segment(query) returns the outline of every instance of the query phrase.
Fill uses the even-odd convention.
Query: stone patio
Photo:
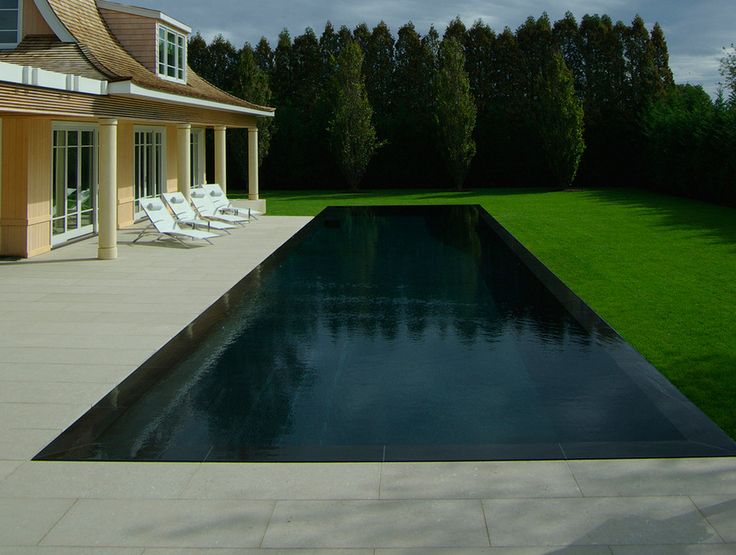
[[[435,555],[459,554],[536,555],[736,554],[736,459],[684,459],[616,461],[383,464],[244,464],[40,463],[29,459],[306,223],[310,218],[265,217],[210,244],[186,249],[169,241],[132,243],[136,231],[120,231],[120,259],[108,262],[96,261],[97,239],[86,240],[27,261],[0,263],[0,555],[272,554]]]

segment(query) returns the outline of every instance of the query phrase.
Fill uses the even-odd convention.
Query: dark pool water
[[[735,444],[478,206],[328,209],[200,319],[39,455],[39,459],[207,461],[334,461],[528,459],[725,455],[736,453]]]

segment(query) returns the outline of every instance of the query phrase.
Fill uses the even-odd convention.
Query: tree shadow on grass
[[[642,211],[644,215],[655,216],[660,220],[655,225],[676,230],[688,230],[701,233],[723,243],[733,246],[736,253],[736,209],[682,197],[677,197],[646,191],[627,189],[603,189],[585,190],[583,194],[603,204],[623,206]]]

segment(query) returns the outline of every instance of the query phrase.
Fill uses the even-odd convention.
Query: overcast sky
[[[657,21],[663,26],[669,46],[672,68],[677,82],[701,84],[712,94],[720,78],[718,71],[722,48],[736,41],[736,2],[732,0],[571,0],[560,2],[545,0],[359,0],[328,1],[324,0],[268,0],[257,2],[232,0],[117,0],[122,2],[158,9],[200,31],[208,40],[220,33],[238,46],[247,41],[254,43],[265,35],[274,46],[279,32],[286,26],[293,36],[300,34],[310,25],[319,36],[326,21],[331,20],[336,28],[344,24],[352,28],[365,21],[371,28],[383,18],[395,34],[398,28],[411,19],[422,34],[433,24],[442,32],[449,21],[458,15],[469,25],[479,17],[499,32],[505,25],[515,30],[528,15],[539,16],[545,10],[554,21],[569,10],[579,19],[586,13],[608,14],[614,19],[629,23],[638,12],[650,28]]]

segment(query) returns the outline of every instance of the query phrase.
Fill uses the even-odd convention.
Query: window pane
[[[18,10],[0,10],[0,30],[8,31],[9,30],[17,30],[18,22]]]
[[[158,57],[160,65],[161,64],[165,64],[166,62],[166,44],[164,40],[160,39],[158,47],[159,49]]]
[[[18,8],[18,4],[19,0],[0,0],[0,9],[13,9],[17,10]]]
[[[17,35],[17,31],[0,31],[0,44],[14,44],[18,42]]]
[[[170,77],[176,77],[176,68],[173,66],[168,66],[167,71],[167,75]]]
[[[67,179],[66,183],[67,211],[68,214],[76,213],[77,209],[77,202],[78,198],[77,194],[78,176],[78,147],[67,147]],[[72,136],[76,136],[76,133],[69,133],[69,140]]]
[[[93,148],[87,147],[82,149],[81,156],[81,173],[80,196],[80,210],[92,210],[92,186],[94,173],[93,160]]]
[[[90,210],[81,214],[81,226],[84,227],[93,225],[93,212],[94,211]]]
[[[66,152],[64,148],[55,148],[53,158],[53,184],[52,207],[52,217],[63,216],[66,212]],[[66,133],[57,131],[54,136],[63,137]]]
[[[74,131],[70,131],[68,134],[67,142],[68,140],[68,145],[72,146],[76,146],[78,143],[78,133]]]
[[[90,131],[83,131],[82,134],[82,145],[89,146],[93,145],[93,140],[94,132]]]

